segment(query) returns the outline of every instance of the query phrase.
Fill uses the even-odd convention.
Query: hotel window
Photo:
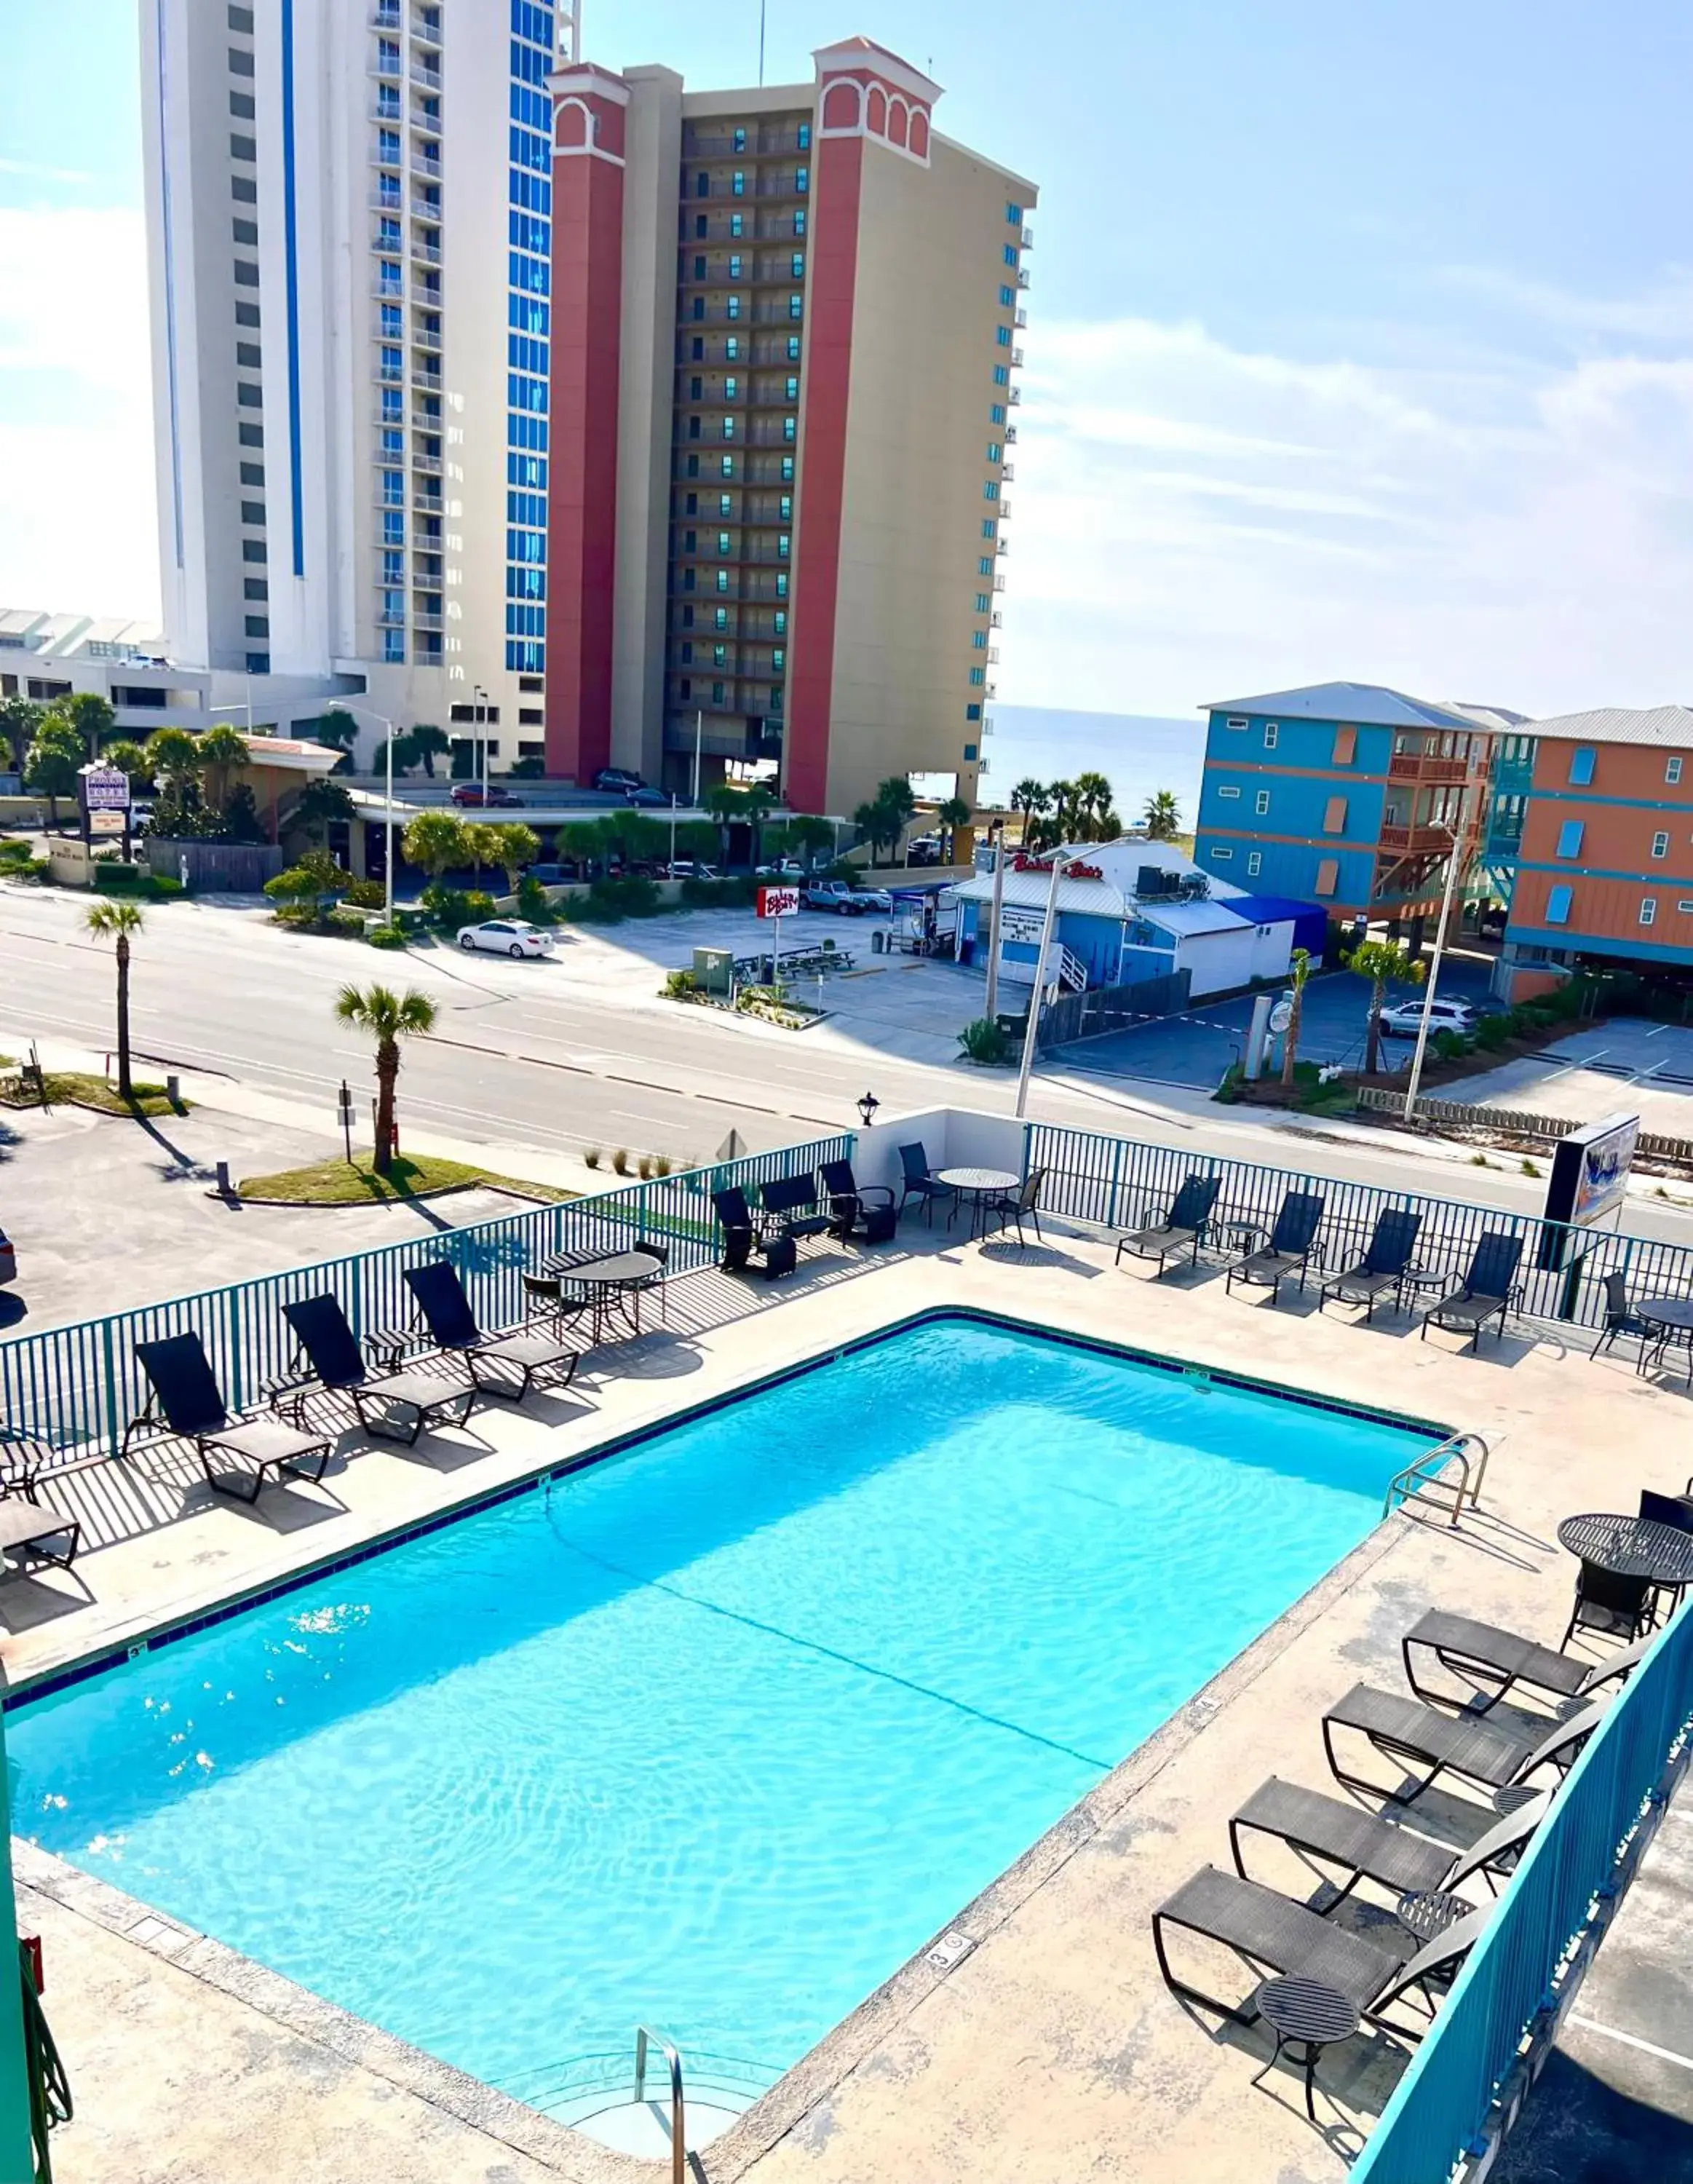
[[[788,494],[782,494],[778,497],[778,517],[781,521],[787,522],[791,521],[793,512],[793,497]]]
[[[800,337],[794,334],[788,337],[786,352],[788,360],[791,362],[799,362],[801,354]]]
[[[1250,724],[1247,716],[1228,716],[1226,720],[1226,727],[1228,730],[1243,732],[1246,730]]]
[[[714,706],[721,707],[724,705],[726,697],[726,687],[723,682],[714,682],[712,685],[711,702]]]
[[[797,401],[799,391],[798,376],[788,376],[785,380],[785,399]]]
[[[794,292],[789,296],[788,314],[790,320],[797,320],[803,316],[803,297],[801,293]]]
[[[694,375],[690,377],[689,387],[690,399],[696,402],[703,399],[703,379],[701,376]]]
[[[721,531],[717,535],[717,550],[720,557],[727,558],[731,551],[731,534],[726,531]]]
[[[713,664],[715,667],[721,669],[727,667],[727,644],[716,644],[713,647]]]
[[[1668,757],[1666,763],[1665,781],[1667,785],[1675,785],[1679,783],[1682,778],[1683,760],[1679,755]]]
[[[732,335],[725,338],[725,361],[734,362],[738,361],[739,353],[738,337]]]
[[[1234,856],[1233,848],[1218,846],[1212,848],[1209,853],[1213,862],[1231,861]]]
[[[777,610],[773,613],[772,621],[773,632],[777,636],[785,636],[787,630],[787,615],[784,610]]]
[[[1557,841],[1556,855],[1561,859],[1576,859],[1581,855],[1584,829],[1584,822],[1578,821],[1567,821],[1561,825]]]
[[[805,210],[802,208],[795,210],[793,215],[793,233],[797,237],[804,237],[807,231]]]
[[[1000,308],[1010,309],[1014,308],[1016,300],[1014,290],[1010,286],[1001,285],[999,292]]]
[[[806,194],[809,191],[809,168],[805,165],[796,168],[794,187],[797,194]]]
[[[746,151],[747,141],[746,131],[744,127],[738,126],[734,129],[732,149],[737,153],[743,153]]]
[[[691,641],[683,641],[680,649],[680,658],[682,664],[691,664],[693,660],[693,648]]]
[[[1219,787],[1215,793],[1219,800],[1239,800],[1241,792],[1238,786],[1228,785]]]
[[[1566,924],[1569,916],[1573,891],[1567,883],[1551,886],[1548,894],[1545,915],[1546,924]]]
[[[727,593],[730,588],[730,581],[729,571],[725,568],[719,568],[716,573],[716,588],[720,593]]]
[[[785,671],[785,649],[779,647],[772,648],[771,659],[771,671],[777,674]]]
[[[732,495],[727,493],[720,494],[719,500],[720,516],[727,518],[732,515]]]
[[[984,577],[991,577],[994,574],[993,557],[989,556],[978,557],[978,576]]]
[[[1338,860],[1326,857],[1318,862],[1313,892],[1319,897],[1333,897],[1338,890],[1339,867]]]
[[[797,433],[797,419],[793,415],[786,415],[782,421],[782,436],[784,442],[792,443],[795,441]]]
[[[982,537],[985,539],[994,539],[996,534],[996,526],[994,519],[989,518],[983,521],[981,527]]]
[[[1255,813],[1260,816],[1267,816],[1270,809],[1270,793],[1266,790],[1259,790],[1255,796]]]
[[[996,464],[1002,460],[1003,449],[1001,443],[991,441],[986,443],[985,459],[988,462]]]
[[[985,630],[978,629],[972,632],[972,645],[974,649],[980,650],[988,649],[988,633]]]
[[[972,685],[980,687],[985,684],[985,669],[973,666],[969,670],[969,680]]]
[[[1275,749],[1278,743],[1278,724],[1274,722],[1266,722],[1263,731],[1263,748],[1267,750]]]
[[[989,417],[990,424],[996,426],[1004,426],[1006,415],[1005,406],[998,404],[990,404]]]
[[[1002,365],[996,365],[994,368],[994,383],[1000,387],[1009,386],[1009,369]]]
[[[727,630],[728,624],[728,609],[721,606],[714,610],[714,627],[719,630]]]
[[[1002,325],[996,328],[996,343],[1000,347],[1009,348],[1011,344],[1011,328]]]
[[[731,320],[738,320],[741,314],[741,298],[736,294],[731,294],[727,298],[725,309],[726,317]]]
[[[1331,762],[1336,766],[1353,764],[1356,756],[1356,731],[1355,727],[1342,725],[1336,729]]]
[[[790,275],[793,279],[798,280],[803,278],[805,271],[805,259],[803,252],[795,251],[790,254]]]
[[[974,596],[974,611],[979,614],[990,613],[992,605],[991,594],[978,593]]]
[[[740,239],[743,234],[743,217],[739,212],[731,214],[729,226],[730,237],[734,239]]]
[[[778,559],[785,560],[790,557],[791,538],[789,533],[779,532],[777,542]]]
[[[1262,859],[1261,853],[1256,850],[1249,853],[1246,864],[1246,871],[1248,878],[1256,878],[1261,871]]]
[[[1651,897],[1641,898],[1639,908],[1638,922],[1642,927],[1651,926],[1655,922],[1657,909],[1656,899]]]
[[[811,138],[810,123],[802,121],[798,127],[796,143],[797,148],[803,151],[810,149]]]
[[[703,281],[706,279],[707,260],[704,255],[696,255],[693,261],[693,279],[697,281]]]
[[[1328,834],[1344,834],[1346,826],[1348,806],[1348,799],[1339,796],[1328,798],[1325,807],[1323,830]]]
[[[721,475],[727,479],[732,479],[735,474],[734,468],[735,458],[730,454],[725,454],[720,459]]]
[[[1657,832],[1653,834],[1651,855],[1654,860],[1661,860],[1667,857],[1669,838],[1668,832]]]
[[[742,277],[743,260],[740,254],[731,254],[728,261],[728,277],[737,281]],[[700,266],[699,278],[704,276],[703,261],[697,261]]]
[[[732,416],[725,415],[721,421],[721,437],[724,441],[732,441],[736,437],[735,419]]]
[[[983,482],[983,495],[984,499],[990,501],[997,500],[1000,496],[999,482],[991,480]]]
[[[726,375],[724,381],[724,398],[728,401],[733,401],[738,399],[738,383],[737,376],[733,375]]]
[[[745,195],[745,177],[743,170],[733,170],[732,180],[732,194],[739,197]]]
[[[794,476],[794,459],[790,455],[784,455],[781,460],[781,478],[785,482],[792,482]]]
[[[1594,778],[1596,758],[1596,752],[1593,747],[1580,746],[1575,749],[1571,754],[1568,777],[1570,785],[1584,786],[1591,784]]]
[[[709,231],[709,223],[706,215],[696,215],[694,230],[696,239],[706,239]]]

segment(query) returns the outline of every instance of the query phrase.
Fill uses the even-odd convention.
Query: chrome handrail
[[[1455,1490],[1449,1525],[1455,1529],[1466,1501],[1473,1509],[1477,1504],[1490,1451],[1487,1441],[1477,1433],[1455,1433],[1395,1474],[1386,1488],[1382,1513],[1384,1519],[1401,1501],[1406,1500],[1421,1489],[1437,1485],[1437,1474],[1449,1461],[1456,1460],[1462,1474]],[[1480,1452],[1473,1469],[1469,1450],[1473,1447]]]
[[[658,2046],[667,2060],[671,2086],[671,2184],[686,2184],[685,2109],[682,2059],[674,2044],[643,2025],[638,2028],[636,2042],[634,2101],[638,2104],[643,2101],[649,2044]]]

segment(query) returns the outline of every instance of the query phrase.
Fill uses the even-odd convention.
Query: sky
[[[859,31],[892,46],[946,86],[938,125],[1039,184],[999,691],[1012,705],[1164,716],[1307,681],[1352,678],[1538,713],[1693,699],[1693,145],[1684,113],[1693,53],[1690,0],[1062,0],[1037,14],[991,0],[767,0],[767,81],[806,80],[813,47]],[[5,1],[8,95],[0,104],[0,603],[147,614],[157,611],[134,0]],[[584,52],[612,65],[664,59],[702,88],[756,76],[757,1],[584,0]]]

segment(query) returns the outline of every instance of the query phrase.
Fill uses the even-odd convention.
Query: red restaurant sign
[[[1011,867],[1013,872],[1050,874],[1051,868],[1050,858],[1027,855],[1020,851],[1014,855]],[[1086,880],[1101,880],[1104,876],[1101,869],[1094,865],[1072,861],[1064,867],[1065,878]]]

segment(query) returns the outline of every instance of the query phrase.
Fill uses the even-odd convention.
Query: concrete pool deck
[[[1365,1327],[1294,1294],[1278,1308],[1225,1294],[1221,1276],[1116,1272],[1101,1240],[1049,1223],[1045,1245],[974,1245],[911,1223],[889,1252],[808,1251],[798,1276],[773,1285],[703,1273],[670,1284],[670,1328],[596,1356],[569,1395],[476,1412],[469,1434],[426,1437],[416,1451],[359,1445],[318,1491],[304,1484],[267,1491],[256,1512],[211,1499],[182,1458],[146,1451],[126,1473],[106,1464],[53,1488],[91,1526],[84,1568],[97,1602],[56,1612],[70,1589],[52,1576],[0,1589],[0,1658],[14,1684],[193,1613],[921,1312],[966,1306],[1481,1433],[1495,1446],[1480,1507],[1452,1531],[1432,1508],[1397,1515],[1374,1532],[953,1921],[944,1962],[914,1958],[693,2163],[710,2184],[863,2184],[1134,2178],[1139,2184],[1339,2178],[1392,2086],[1406,2049],[1364,2036],[1324,2054],[1313,2127],[1290,2069],[1250,2086],[1268,2042],[1189,2011],[1162,1986],[1150,1942],[1151,1910],[1201,1863],[1228,1864],[1227,1815],[1268,1774],[1326,1786],[1318,1720],[1324,1706],[1361,1678],[1400,1687],[1399,1635],[1432,1602],[1558,1640],[1575,1569],[1554,1538],[1557,1520],[1579,1510],[1632,1507],[1640,1485],[1679,1491],[1686,1474],[1687,1396],[1635,1378],[1629,1362],[1517,1334],[1475,1358],[1390,1315]],[[426,2058],[20,1843],[19,1923],[45,1937],[48,2011],[77,2096],[77,2121],[54,2137],[59,2184],[342,2184],[351,2177],[634,2184],[669,2172],[609,2152]],[[1461,1814],[1428,1801],[1428,1825]]]

